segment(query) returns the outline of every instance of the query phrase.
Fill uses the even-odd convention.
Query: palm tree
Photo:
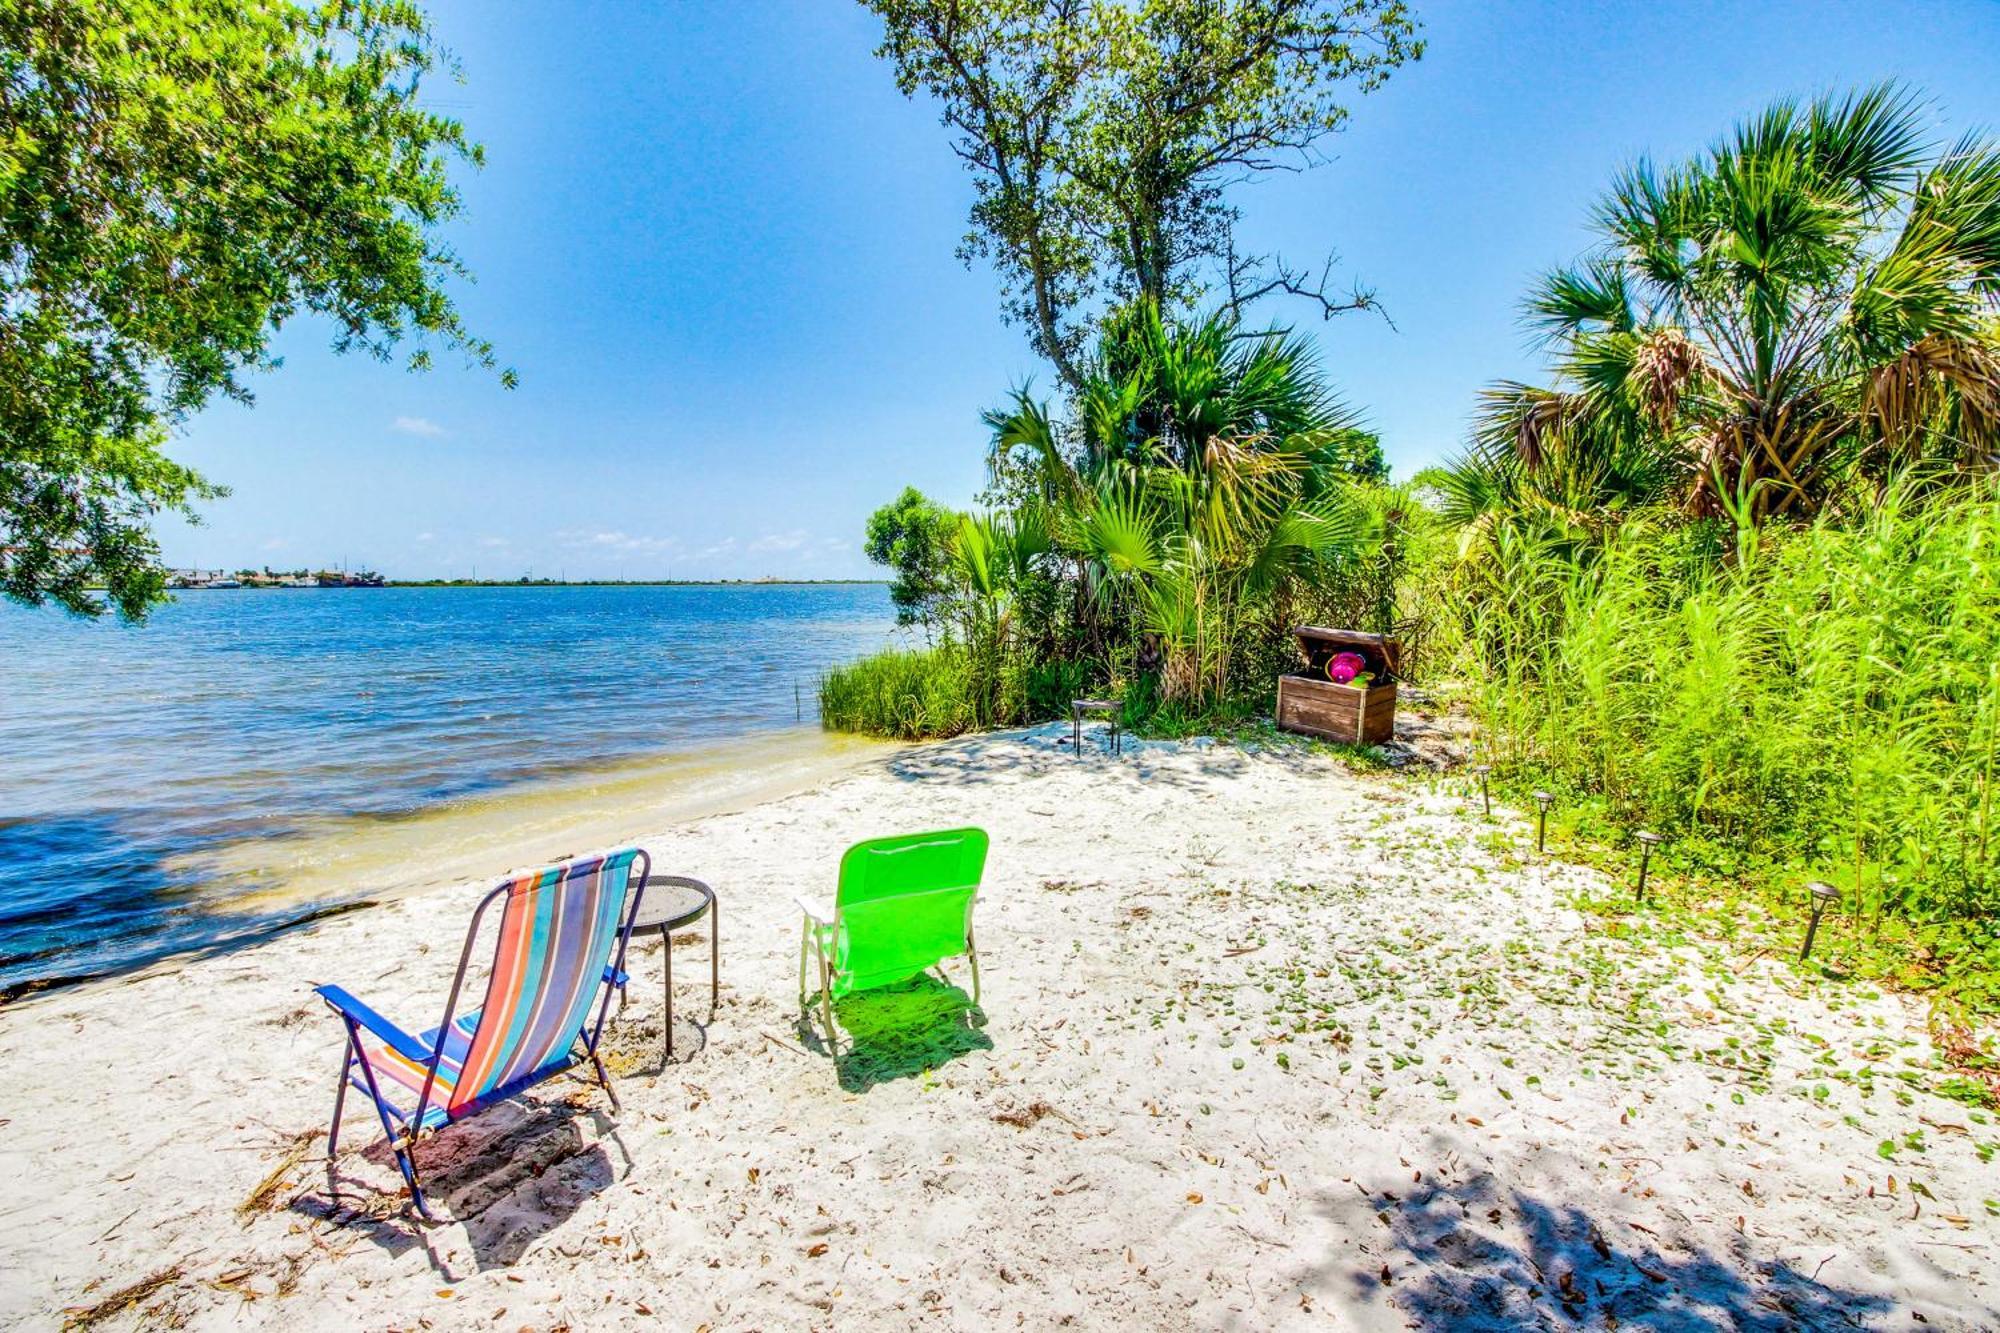
[[[1184,325],[1167,324],[1151,304],[1139,303],[1108,321],[1067,422],[1059,422],[1023,388],[1008,408],[988,414],[996,476],[1011,478],[1019,523],[1029,514],[1067,570],[1076,594],[1076,617],[1101,642],[1134,625],[1147,635],[1145,658],[1160,667],[1163,697],[1199,703],[1223,696],[1254,610],[1286,583],[1361,557],[1371,530],[1368,508],[1354,500],[1353,481],[1381,473],[1379,448],[1328,389],[1307,343],[1281,331],[1245,334],[1223,313]]]
[[[1323,474],[1377,480],[1387,475],[1377,440],[1334,396],[1310,342],[1286,330],[1245,331],[1226,309],[1186,323],[1167,321],[1156,303],[1140,300],[1108,315],[1072,402],[1073,419],[1058,424],[1026,388],[1017,389],[1007,407],[984,414],[993,435],[994,459],[1043,471],[1044,492],[1052,498],[1062,492],[1061,473],[1095,477],[1111,464],[1198,472],[1207,467],[1217,440],[1239,445],[1317,436],[1313,466]]]
[[[1698,159],[1663,170],[1643,160],[1620,178],[1595,211],[1601,245],[1577,264],[1548,274],[1528,296],[1527,317],[1553,351],[1554,385],[1499,384],[1487,393],[1470,452],[1430,483],[1459,520],[1529,508],[1559,526],[1615,518],[1618,511],[1660,501],[1754,525],[1776,518],[1803,519],[1910,459],[1963,468],[1991,468],[2000,446],[2000,144],[1967,136],[1941,152],[1925,141],[1923,105],[1905,89],[1887,85],[1803,105],[1784,100],[1748,121]]]
[[[1015,628],[1015,601],[1051,545],[1040,507],[1030,507],[1011,514],[968,514],[960,516],[950,541],[951,570],[964,595],[958,600],[955,617],[966,655],[968,690],[975,725],[988,726],[1002,722],[1001,672]]]

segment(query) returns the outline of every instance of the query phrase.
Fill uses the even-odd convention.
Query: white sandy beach
[[[657,949],[636,951],[631,1006],[611,1043],[624,1111],[575,1081],[448,1131],[419,1149],[444,1224],[422,1229],[408,1214],[364,1099],[350,1096],[335,1202],[320,1161],[341,1036],[309,985],[338,981],[414,1032],[435,1024],[478,883],[402,897],[230,955],[32,998],[0,1010],[0,1325],[48,1329],[85,1316],[108,1328],[1102,1328],[1988,1328],[1999,1325],[2000,1164],[1980,1161],[2000,1127],[1924,1090],[1937,1076],[1919,1001],[1797,973],[1786,961],[1612,932],[1566,905],[1575,893],[1612,891],[1594,871],[1532,860],[1532,829],[1516,816],[1485,822],[1457,782],[1422,774],[1356,774],[1311,749],[1131,743],[1123,757],[1068,754],[1066,725],[897,751],[803,791],[691,822],[632,826],[659,871],[704,877],[722,899],[723,1006],[707,1024],[705,926],[678,951],[680,1062],[661,1068]],[[839,851],[863,836],[963,824],[989,829],[993,849],[979,909],[983,1025],[956,989],[934,984],[847,1003],[837,1064],[797,1027],[795,893],[829,894]]]

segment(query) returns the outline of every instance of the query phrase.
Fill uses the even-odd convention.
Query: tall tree
[[[1742,124],[1703,156],[1666,169],[1642,161],[1620,178],[1595,211],[1601,245],[1578,264],[1552,272],[1529,295],[1526,312],[1555,352],[1553,385],[1502,384],[1489,391],[1472,455],[1435,479],[1460,519],[1529,502],[1577,514],[1664,500],[1748,526],[1774,518],[1804,517],[1910,458],[1987,471],[2000,463],[2000,143],[1970,135],[1943,147],[1928,142],[1926,108],[1905,89],[1881,86],[1804,103],[1782,101]]]
[[[893,62],[902,92],[933,96],[978,192],[960,255],[991,258],[1003,277],[1005,313],[1028,326],[1032,343],[1073,389],[1082,386],[1089,317],[1103,301],[1144,297],[1172,311],[1221,285],[1235,314],[1251,301],[1279,290],[1313,299],[1325,315],[1375,305],[1371,292],[1329,293],[1331,261],[1316,277],[1273,256],[1239,256],[1228,187],[1252,175],[1313,162],[1316,147],[1349,118],[1342,96],[1377,88],[1397,66],[1422,54],[1416,20],[1403,0],[862,0],[886,25],[880,54]]]
[[[419,85],[441,60],[420,7],[397,0],[0,0],[0,591],[30,605],[52,600],[87,615],[103,609],[90,588],[103,585],[122,614],[137,618],[164,594],[152,519],[164,510],[193,516],[192,501],[222,493],[164,452],[170,433],[216,394],[247,401],[246,373],[271,366],[270,337],[301,310],[331,319],[337,348],[386,358],[407,342],[416,369],[442,346],[492,368],[492,348],[468,332],[443,284],[464,271],[436,230],[461,209],[448,170],[481,157],[458,123],[422,106]]]

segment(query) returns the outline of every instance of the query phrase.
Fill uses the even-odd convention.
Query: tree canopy
[[[952,540],[962,516],[928,498],[914,487],[906,487],[897,498],[875,511],[867,521],[864,552],[871,561],[896,571],[889,590],[899,626],[932,625],[942,613],[951,593]]]
[[[1642,161],[1620,177],[1595,210],[1600,245],[1578,263],[1549,273],[1528,295],[1525,314],[1553,350],[1555,382],[1548,387],[1506,383],[1491,389],[1471,455],[1434,478],[1457,518],[1526,505],[1582,518],[1657,501],[1746,524],[1809,516],[1918,459],[1939,468],[1990,469],[2000,457],[2000,143],[1970,135],[1944,146],[1929,141],[1925,108],[1909,91],[1887,85],[1802,103],[1782,100],[1739,126],[1702,157],[1664,168]]]
[[[90,588],[103,585],[122,614],[137,617],[164,594],[152,518],[221,492],[164,452],[171,431],[216,394],[247,401],[246,373],[271,367],[271,336],[301,311],[330,319],[336,348],[387,358],[407,343],[413,369],[444,347],[492,368],[493,350],[467,330],[445,284],[464,270],[437,232],[462,207],[449,170],[481,159],[460,124],[423,106],[419,86],[442,60],[420,7],[402,0],[0,0],[0,590],[31,605],[53,600],[83,614],[103,609]]]
[[[1220,284],[1235,314],[1259,296],[1282,291],[1312,298],[1326,314],[1375,304],[1370,292],[1329,295],[1327,271],[1314,276],[1275,257],[1238,255],[1229,185],[1261,172],[1311,162],[1316,146],[1349,118],[1343,96],[1377,88],[1395,68],[1423,52],[1414,16],[1399,0],[865,0],[886,26],[880,54],[893,62],[901,91],[935,98],[956,152],[973,175],[977,194],[961,255],[991,258],[1004,280],[1003,307],[1073,389],[1086,378],[1081,359],[1099,303],[1144,297],[1171,310],[1187,306]]]

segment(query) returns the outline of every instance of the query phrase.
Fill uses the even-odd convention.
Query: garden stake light
[[[1635,836],[1642,846],[1642,857],[1636,894],[1636,902],[1641,905],[1645,904],[1650,856],[1653,848],[1663,841],[1661,835],[1648,831],[1640,831]]]
[[[1539,807],[1537,845],[1537,856],[1543,856],[1545,849],[1546,814],[1553,799],[1552,794],[1544,790],[1537,790],[1531,794]]]
[[[1839,895],[1837,890],[1824,882],[1812,881],[1807,886],[1811,896],[1809,925],[1799,957],[1800,962],[1808,958],[1822,917],[1829,905],[1836,901]]]
[[[1491,770],[1491,765],[1482,764],[1474,767],[1473,772],[1478,776],[1483,806],[1483,814],[1490,819],[1491,813],[1490,794],[1488,786],[1488,776]]]

